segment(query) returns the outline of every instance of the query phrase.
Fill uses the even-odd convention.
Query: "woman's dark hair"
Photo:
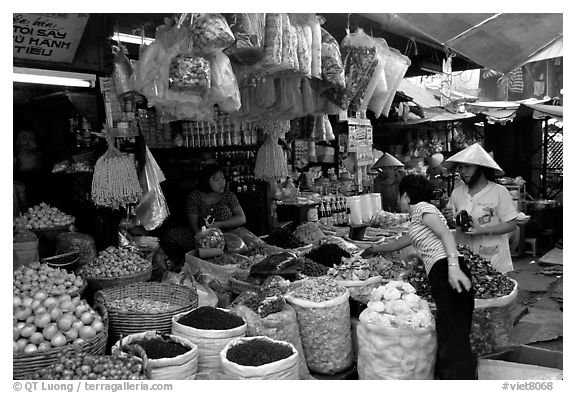
[[[208,193],[212,191],[210,184],[210,178],[215,174],[219,172],[224,172],[221,166],[214,164],[209,164],[204,166],[201,170],[199,174],[198,181],[198,189],[203,192]]]
[[[410,199],[410,204],[413,205],[422,202],[426,202],[430,203],[433,198],[434,187],[424,175],[414,174],[410,174],[404,177],[403,177],[399,184],[399,194],[402,195],[406,193]]]
[[[478,169],[482,171],[485,177],[488,181],[495,182],[496,180],[496,175],[495,177],[496,171],[495,169],[482,166],[479,166]]]

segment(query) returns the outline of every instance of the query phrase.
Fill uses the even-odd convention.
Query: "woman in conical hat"
[[[405,165],[389,153],[384,153],[371,168],[379,174],[374,180],[374,192],[381,193],[382,205],[382,209],[391,212],[399,212],[398,202],[399,184],[402,177],[398,170]]]
[[[443,211],[447,219],[451,220],[461,215],[464,210],[471,218],[471,228],[465,231],[458,227],[455,236],[457,242],[469,245],[474,253],[478,254],[490,261],[493,267],[503,274],[513,269],[512,261],[509,246],[509,233],[513,232],[517,226],[515,220],[518,213],[508,190],[503,186],[495,183],[495,177],[503,175],[503,171],[490,155],[478,144],[474,144],[446,160],[443,164],[450,170],[458,170],[464,183],[455,188],[446,207]]]

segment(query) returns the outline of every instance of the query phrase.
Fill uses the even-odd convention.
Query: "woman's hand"
[[[446,207],[442,209],[442,213],[447,221],[454,221],[454,211],[452,207]]]
[[[377,255],[376,246],[370,246],[370,247],[364,250],[360,256],[363,258],[369,258],[374,256]]]
[[[465,233],[472,236],[486,235],[490,235],[490,230],[491,229],[482,227],[477,224],[473,222],[472,221],[471,228],[467,231]]]
[[[469,278],[463,273],[459,266],[455,265],[456,266],[448,266],[448,280],[452,288],[456,290],[460,294],[462,290],[469,291],[471,287],[471,282]]]

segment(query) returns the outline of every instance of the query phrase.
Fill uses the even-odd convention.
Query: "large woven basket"
[[[79,345],[69,344],[59,348],[54,348],[44,351],[40,351],[29,353],[21,353],[13,354],[13,379],[22,379],[31,373],[41,368],[50,366],[52,364],[56,363],[59,354],[63,352],[79,350],[88,353],[96,355],[101,355],[105,353],[106,345],[108,337],[108,329],[109,321],[106,309],[97,305],[93,308],[99,312],[102,317],[104,325],[104,329],[93,338],[87,340],[83,343]]]
[[[135,283],[107,288],[99,291],[95,294],[94,302],[106,308],[109,320],[109,334],[114,343],[122,336],[148,331],[158,331],[169,334],[172,330],[172,316],[198,308],[198,295],[194,289],[184,286],[175,284],[152,282],[144,283]],[[165,302],[175,307],[163,312],[151,313],[135,312],[127,312],[110,306],[117,299],[124,299],[128,297]]]

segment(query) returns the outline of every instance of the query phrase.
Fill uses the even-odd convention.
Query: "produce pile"
[[[367,259],[367,261],[373,270],[385,280],[394,280],[398,279],[401,273],[405,271],[403,264],[397,256],[395,257],[389,258],[388,255],[378,255]]]
[[[34,372],[30,379],[37,380],[71,380],[76,379],[99,380],[143,380],[147,377],[143,374],[143,368],[142,361],[134,355],[130,354],[123,356],[94,355],[75,351],[73,355],[69,354],[60,354],[57,362],[47,367],[41,368]]]
[[[251,266],[262,261],[263,260],[268,256],[264,254],[255,254],[246,257],[238,264],[238,268],[242,269],[243,270],[250,270]]]
[[[337,280],[356,281],[364,281],[371,277],[379,276],[378,270],[374,269],[375,265],[368,260],[358,257],[354,257],[350,258],[343,258],[343,262],[329,269],[328,274],[330,276]]]
[[[340,287],[334,279],[327,277],[319,277],[317,278],[313,278],[303,281],[301,285],[295,289],[292,293],[294,297],[315,302],[322,302],[334,299],[335,298],[344,294],[346,290],[342,287]]]
[[[432,326],[433,321],[431,312],[427,301],[418,296],[414,287],[405,282],[399,281],[392,281],[373,290],[366,310],[361,313],[365,315],[365,321],[369,323],[377,323],[386,326],[396,328],[427,328]]]
[[[271,314],[281,311],[284,307],[286,303],[284,296],[287,291],[290,282],[279,276],[272,276],[266,279],[258,291],[248,291],[244,292],[237,297],[232,304],[232,308],[235,305],[244,305],[256,313],[262,318],[264,318]]]
[[[76,232],[66,232],[58,235],[57,239],[56,254],[62,254],[77,251],[79,254],[79,264],[83,265],[95,259],[97,256],[95,241],[93,237],[89,235]]]
[[[308,244],[313,244],[324,238],[324,234],[317,224],[311,222],[307,222],[297,227],[294,232],[294,236],[303,243]]]
[[[370,221],[370,225],[371,227],[387,229],[394,226],[398,226],[407,225],[409,220],[409,215],[404,213],[393,213],[383,210],[373,215]]]
[[[40,291],[53,296],[65,294],[74,294],[83,286],[84,282],[81,277],[60,268],[53,268],[45,264],[38,262],[34,262],[27,266],[20,266],[13,274],[13,294],[20,296],[33,296]]]
[[[101,316],[89,306],[87,302],[78,296],[71,297],[70,295],[50,296],[45,291],[37,291],[33,297],[13,295],[13,353],[28,353],[47,350],[51,348],[63,347],[68,344],[80,344],[87,340],[94,338],[97,334],[106,329]]]
[[[64,213],[55,207],[52,207],[42,201],[40,204],[33,207],[28,208],[27,212],[22,216],[14,218],[13,226],[17,228],[34,229],[43,229],[67,226],[74,223],[74,217]]]
[[[195,243],[198,248],[217,248],[224,249],[225,243],[223,232],[219,228],[209,227],[207,228],[203,226],[200,232],[195,235],[194,239]]]
[[[277,228],[272,231],[265,239],[266,243],[279,247],[286,249],[292,249],[304,246],[305,244],[295,236],[292,232],[285,228]]]
[[[287,345],[285,345],[268,340],[258,339],[252,339],[230,347],[226,354],[226,358],[232,362],[244,366],[251,366],[255,367],[278,361],[290,357],[293,353],[292,348]]]
[[[93,278],[108,278],[121,277],[145,271],[151,267],[151,262],[139,255],[137,251],[129,247],[113,247],[111,246],[101,252],[95,260],[81,267],[78,271],[80,275]]]
[[[122,298],[118,298],[111,301],[107,304],[108,308],[118,310],[125,313],[135,312],[144,313],[161,313],[170,311],[179,308],[179,306],[170,303],[157,300],[139,298],[126,297]]]
[[[213,264],[220,265],[234,265],[239,264],[243,262],[246,262],[246,258],[237,254],[230,254],[226,253],[219,256],[212,257],[205,260]]]
[[[342,261],[342,258],[350,258],[350,253],[344,250],[336,244],[329,243],[325,243],[313,249],[304,256],[310,259],[313,261],[328,267],[330,268],[335,265],[339,265]]]
[[[180,317],[177,322],[183,325],[198,329],[209,330],[229,330],[243,325],[245,321],[241,318],[228,312],[220,310],[216,308],[208,306],[203,306],[191,311],[188,313]]]
[[[172,341],[169,336],[167,337],[151,337],[132,340],[129,345],[138,345],[142,347],[149,359],[158,359],[173,358],[184,354],[190,351],[191,349],[175,341]]]
[[[328,273],[329,269],[328,267],[318,263],[306,257],[302,258],[303,263],[303,267],[301,271],[301,275],[302,274],[309,277],[317,277],[325,275]]]

